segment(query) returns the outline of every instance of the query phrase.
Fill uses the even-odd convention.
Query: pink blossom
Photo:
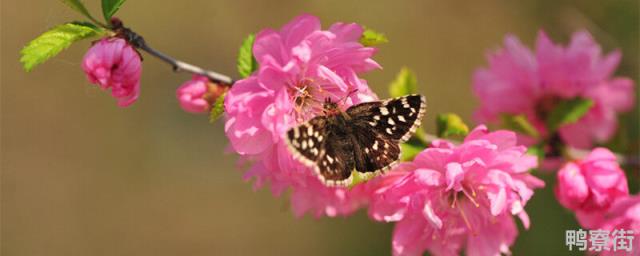
[[[627,196],[629,194],[627,184],[627,180],[624,171],[619,167],[614,154],[605,148],[596,148],[585,158],[581,160],[565,164],[557,174],[558,183],[555,189],[556,196],[561,204],[565,207],[572,210],[583,210],[587,211],[607,209],[613,201],[618,198]]]
[[[535,52],[530,51],[515,36],[506,36],[505,46],[488,56],[489,67],[478,69],[473,76],[473,89],[480,102],[480,107],[476,113],[476,119],[485,122],[494,122],[503,114],[523,114],[545,135],[544,120],[549,112],[559,101],[579,97],[593,100],[594,104],[587,114],[575,123],[563,126],[559,130],[562,140],[575,147],[587,148],[597,142],[603,142],[611,138],[617,128],[617,113],[631,110],[634,100],[633,83],[629,78],[611,76],[619,63],[621,55],[618,50],[604,56],[600,47],[586,31],[574,33],[568,47],[553,44],[544,32],[539,32]]]
[[[608,251],[604,250],[601,255],[607,256],[610,255],[640,255],[640,194],[623,198],[613,203],[603,216],[602,222],[597,228],[610,231],[612,238],[608,247],[611,249]],[[621,249],[619,246],[614,249],[614,242],[618,242],[614,238],[621,235],[624,236],[624,235],[632,237],[631,245],[627,244],[630,249],[626,250]],[[633,234],[621,234],[620,231],[633,232]]]
[[[315,216],[327,215],[332,216],[351,213],[362,204],[358,189],[350,190],[339,188],[328,188],[321,183],[310,168],[304,166],[293,159],[282,138],[287,130],[308,120],[321,113],[323,100],[328,97],[337,102],[345,109],[353,104],[377,99],[376,95],[370,91],[366,82],[358,77],[360,73],[381,67],[371,58],[375,52],[375,48],[365,47],[358,43],[363,31],[362,26],[352,23],[335,23],[327,30],[322,30],[318,18],[310,15],[300,15],[279,30],[265,29],[258,34],[253,46],[253,53],[260,68],[249,77],[235,83],[228,93],[225,99],[226,120],[225,131],[234,150],[245,159],[253,160],[253,165],[245,175],[245,179],[255,179],[256,188],[269,183],[274,194],[278,195],[287,189],[291,189],[293,210],[298,216],[310,210]]]
[[[624,171],[619,167],[614,154],[605,148],[595,148],[585,159],[567,163],[561,168],[557,174],[558,182],[555,188],[555,193],[557,198],[561,205],[575,212],[578,220],[583,227],[588,228],[594,228],[600,225],[602,214],[616,201],[629,195],[627,180]]]
[[[206,76],[194,75],[192,79],[182,84],[176,91],[176,95],[182,109],[188,112],[195,113],[203,113],[209,111],[215,100],[219,97],[226,91],[226,87],[220,86],[210,82]]]
[[[528,170],[537,166],[537,158],[525,154],[526,147],[516,145],[516,134],[508,131],[489,132],[485,126],[479,126],[470,133],[461,145],[457,146],[443,140],[434,141],[431,147],[420,153],[413,162],[401,164],[393,175],[382,177],[377,181],[379,185],[372,193],[369,211],[371,217],[377,221],[397,222],[393,235],[393,255],[421,255],[426,250],[435,255],[459,255],[462,248],[466,246],[466,255],[495,255],[508,252],[517,235],[517,229],[512,215],[518,215],[525,227],[529,228],[529,219],[523,207],[533,195],[533,189],[543,187],[545,183],[529,174]]]
[[[123,39],[117,38],[104,38],[94,44],[85,55],[83,60],[82,67],[86,74],[89,81],[100,86],[103,90],[110,89],[112,96],[118,100],[118,106],[125,107],[130,105],[138,99],[140,88],[140,79],[142,67],[141,63],[141,59],[136,50]]]

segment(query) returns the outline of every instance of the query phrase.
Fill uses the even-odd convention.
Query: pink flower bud
[[[176,94],[177,97],[183,110],[193,113],[203,113],[209,111],[211,107],[217,99],[219,97],[227,90],[227,87],[210,82],[206,76],[194,75],[191,80],[184,83],[177,89]]]
[[[83,60],[82,67],[86,74],[89,81],[100,86],[103,90],[110,89],[112,96],[118,100],[118,106],[125,107],[133,103],[139,97],[141,69],[141,58],[132,46],[127,43],[124,39],[116,38],[104,38],[94,44],[85,55]]]
[[[562,205],[567,208],[576,211],[580,210],[587,211],[606,210],[615,200],[629,195],[627,181],[625,174],[616,161],[616,157],[608,149],[602,148],[596,148],[584,159],[574,162],[568,163],[557,173],[558,183],[554,190],[557,198]]]

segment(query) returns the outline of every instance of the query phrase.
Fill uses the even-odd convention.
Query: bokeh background
[[[1,255],[389,255],[392,225],[371,222],[363,211],[348,218],[316,219],[310,216],[295,219],[285,198],[274,198],[267,189],[254,191],[251,185],[241,180],[242,172],[235,167],[236,157],[225,153],[226,142],[221,121],[211,125],[205,117],[181,112],[174,95],[175,88],[191,76],[172,73],[168,66],[151,57],[145,59],[142,80],[142,96],[131,108],[118,108],[111,97],[86,81],[80,67],[80,61],[90,42],[79,43],[28,74],[21,69],[18,60],[20,47],[46,29],[62,22],[83,18],[57,1],[1,1],[1,186]],[[357,22],[385,33],[391,42],[381,46],[376,58],[385,68],[364,76],[381,97],[387,97],[386,85],[405,64],[418,74],[420,92],[427,96],[430,106],[424,127],[432,133],[435,113],[456,112],[468,121],[477,102],[470,92],[471,74],[475,68],[486,65],[485,53],[501,45],[505,34],[513,33],[531,47],[538,30],[545,29],[555,41],[567,42],[572,32],[581,29],[590,30],[606,52],[619,47],[624,56],[617,74],[639,80],[639,4],[637,0],[595,1],[343,1],[199,1],[131,0],[126,3],[118,14],[128,25],[143,35],[152,46],[178,58],[236,77],[235,58],[239,46],[246,35],[266,27],[279,27],[304,11],[319,16],[327,26],[336,21]],[[547,189],[538,192],[528,206],[533,228],[520,234],[513,250],[515,255],[565,255],[564,230],[578,228],[570,213],[560,208],[551,195],[552,178],[542,175],[549,182]],[[638,149],[638,113],[626,115],[626,148]],[[85,0],[92,12],[100,17],[99,1]],[[637,184],[638,177],[636,169],[630,178]]]

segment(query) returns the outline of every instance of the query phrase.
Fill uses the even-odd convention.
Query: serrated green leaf
[[[538,138],[539,134],[537,130],[528,120],[525,115],[510,115],[506,114],[501,116],[502,122],[502,126],[510,130],[536,138]]]
[[[210,123],[214,122],[220,118],[224,112],[224,100],[226,96],[226,92],[217,98],[212,107],[209,118]]]
[[[360,43],[365,46],[373,46],[388,42],[388,41],[387,37],[383,34],[367,28],[363,33],[360,39]]]
[[[111,18],[119,9],[124,3],[127,0],[102,0],[102,9],[103,15],[107,23],[109,23]]]
[[[103,31],[91,24],[87,23],[67,23],[56,27],[42,34],[27,44],[21,51],[21,56],[20,60],[23,64],[23,66],[26,71],[30,71],[36,66],[49,59],[68,47],[73,43],[79,40],[95,36],[101,34]]]
[[[92,20],[94,20],[94,19],[89,12],[82,2],[81,0],[59,0],[76,11],[82,14],[88,18]]]
[[[445,114],[439,114],[436,119],[436,125],[437,133],[438,137],[444,138],[452,136],[466,136],[469,131],[468,127],[458,115],[451,113],[447,113]]]
[[[255,34],[250,34],[243,42],[242,46],[239,50],[237,61],[237,68],[239,73],[242,78],[245,78],[249,76],[258,69],[258,63],[253,55],[252,50],[253,44],[255,40]]]
[[[578,97],[568,100],[564,100],[557,104],[550,113],[546,121],[547,128],[553,132],[557,130],[560,126],[573,123],[577,121],[586,114],[593,104],[593,100]]]
[[[390,83],[389,88],[389,93],[391,97],[398,97],[407,95],[412,94],[417,92],[417,80],[416,76],[409,68],[403,67],[397,75],[393,82]]]

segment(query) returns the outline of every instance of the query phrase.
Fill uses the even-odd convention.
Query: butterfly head
[[[337,114],[341,112],[339,107],[337,103],[331,100],[332,99],[328,97],[326,98],[325,98],[323,106],[323,111],[325,115],[332,115]]]

